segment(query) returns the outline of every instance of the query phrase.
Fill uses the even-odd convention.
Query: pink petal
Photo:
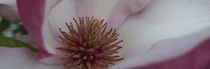
[[[44,49],[44,45],[42,35],[42,27],[44,20],[45,16],[45,12],[51,9],[48,9],[55,5],[58,1],[59,0],[55,1],[57,0],[54,1],[51,1],[52,4],[48,4],[48,6],[46,6],[46,0],[17,0],[17,3],[19,14],[24,25],[29,32],[29,33],[38,45],[40,50],[39,59],[40,57],[40,59],[49,57],[51,55]]]

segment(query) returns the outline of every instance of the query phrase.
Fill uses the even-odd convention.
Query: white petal
[[[146,7],[144,11],[137,14],[129,18],[119,31],[120,35],[121,36],[119,37],[126,41],[124,41],[122,50],[120,51],[120,55],[122,55],[122,57],[125,57],[125,62],[122,62],[123,65],[127,63],[132,57],[139,56],[137,61],[140,60],[140,61],[147,58],[142,64],[148,64],[151,62],[147,60],[155,61],[164,59],[168,56],[169,57],[168,59],[175,57],[181,54],[185,53],[194,47],[196,45],[186,44],[182,42],[184,42],[188,43],[195,42],[199,42],[199,39],[201,40],[203,39],[202,37],[204,36],[198,36],[198,38],[192,38],[193,39],[198,39],[194,41],[188,40],[192,37],[182,37],[184,36],[200,31],[210,26],[210,6],[210,1],[208,0],[172,0],[174,1],[168,0],[153,0],[148,7]],[[161,45],[163,43],[161,41],[160,43],[156,44],[161,46],[156,48],[150,50],[153,44],[161,40],[175,38],[179,38],[177,37],[181,37],[186,38],[186,40],[182,40],[182,38],[180,38],[180,43],[179,41],[175,42],[174,41],[173,39],[168,41],[172,44],[181,44],[175,48],[174,45],[169,45],[167,44],[167,40],[163,42],[164,45]],[[160,56],[158,53],[164,53],[162,52],[166,52],[172,55]],[[174,54],[174,52],[167,52],[169,50],[175,51],[179,51],[180,47],[183,50]],[[160,57],[154,60],[154,58],[150,58],[151,56],[154,57]],[[146,52],[153,52],[153,54],[152,55]],[[189,45],[186,48],[185,45]],[[121,65],[120,64],[119,69]],[[173,47],[172,49],[170,48]],[[161,51],[164,50],[166,51]]]
[[[59,30],[60,27],[63,31],[67,31],[67,28],[65,24],[67,22],[72,21],[75,16],[76,16],[75,13],[74,0],[63,0],[59,2],[55,2],[57,0],[47,1],[49,0],[47,0],[46,10],[44,25],[43,23],[42,29],[44,44],[45,48],[47,52],[53,55],[54,56],[44,59],[40,60],[45,63],[52,64],[56,64],[61,63],[61,60],[59,59],[61,55],[60,53],[59,55],[56,49],[56,47],[59,47],[63,45],[59,42],[59,36],[61,36]],[[48,5],[53,5],[53,7],[51,6]],[[51,1],[55,1],[53,2]],[[55,4],[56,3],[58,4]]]
[[[65,23],[74,20],[72,19],[76,16],[75,13],[74,0],[63,0],[56,5],[56,6],[51,9],[52,10],[48,12],[50,13],[46,13],[45,24],[44,22],[43,29],[43,36],[46,48],[48,52],[52,54],[56,54],[56,47],[61,46],[61,45],[58,41],[58,39],[57,41],[58,36],[62,36],[60,35],[59,34],[59,29],[60,27],[63,31],[67,31],[67,27],[66,27]]]
[[[203,30],[199,32],[198,32],[188,35],[182,37],[176,38],[167,39],[159,41],[153,44],[154,47],[147,51],[143,53],[139,52],[132,56],[133,57],[128,57],[128,58],[112,68],[113,69],[120,69],[127,68],[138,67],[142,67],[147,65],[156,63],[169,60],[183,55],[187,53],[196,47],[203,41],[204,41],[210,37],[210,28]]]
[[[136,8],[134,7],[143,7],[150,1],[142,0],[93,0],[90,4],[89,9],[93,10],[90,12],[93,12],[89,14],[91,14],[95,17],[102,19],[104,19],[106,21],[112,14],[117,12],[116,9],[121,11],[118,12],[120,13],[124,12],[131,13],[135,13],[141,10],[142,9]],[[140,5],[135,5],[137,4],[142,4]],[[133,2],[137,2],[136,4]],[[134,12],[129,12],[132,11]],[[126,7],[126,11],[125,9]]]
[[[92,8],[89,8],[93,10],[92,11],[93,16],[98,18],[106,20],[110,15],[113,11],[113,10],[115,7],[115,6],[119,4],[119,2],[118,4],[119,0],[93,0],[92,5],[91,3],[92,7],[91,5]]]
[[[28,49],[22,48],[2,48],[1,46],[0,51],[0,68],[3,69],[61,69],[62,67],[62,65],[49,65],[38,62],[38,59],[36,57],[37,55],[32,52]]]

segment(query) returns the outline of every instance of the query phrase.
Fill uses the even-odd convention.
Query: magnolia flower
[[[210,37],[210,30],[209,32],[210,20],[209,16],[210,14],[209,9],[210,1],[206,0],[165,0],[113,0],[49,0],[17,0],[19,14],[26,28],[35,41],[38,45],[40,50],[39,57],[39,61],[50,64],[60,62],[60,56],[63,54],[59,52],[57,48],[63,45],[59,37],[63,34],[59,31],[59,27],[63,31],[67,32],[69,31],[65,23],[73,21],[73,18],[84,17],[91,17],[93,16],[98,19],[102,19],[108,24],[107,27],[110,28],[116,28],[119,35],[120,34],[118,38],[124,40],[121,44],[122,47],[117,54],[124,59],[110,66],[109,65],[110,69],[118,69],[143,68],[148,65],[157,64],[151,67],[150,66],[147,68],[163,69],[167,68],[171,66],[176,69],[178,68],[185,69],[203,69],[209,62],[209,57],[204,53],[210,51],[207,49],[209,44],[207,39]],[[5,69],[58,69],[63,66],[57,65],[48,65],[42,64],[37,62],[33,59],[34,55],[28,55],[30,52],[24,49],[13,49],[1,48],[1,53],[0,60],[3,61],[0,65]],[[184,66],[180,66],[181,63],[187,64]],[[161,62],[166,62],[159,65],[157,63]],[[189,61],[194,61],[194,63]],[[207,40],[207,42],[203,41]],[[191,59],[194,58],[195,60]]]

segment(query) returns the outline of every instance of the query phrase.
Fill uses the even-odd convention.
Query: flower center
[[[119,61],[123,59],[124,58],[122,58],[116,54],[121,47],[121,46],[118,45],[124,40],[118,40],[118,38],[119,34],[115,31],[117,30],[112,28],[108,30],[107,27],[107,23],[104,23],[103,20],[97,19],[93,17],[92,18],[88,17],[84,18],[83,17],[76,20],[77,19],[73,19],[75,24],[74,26],[73,23],[74,22],[66,23],[66,27],[67,26],[69,31],[67,32],[65,32],[60,29],[60,32],[63,34],[60,37],[65,45],[62,47],[57,48],[57,49],[65,54],[66,55],[62,58],[67,62],[64,65],[69,69],[105,69],[112,65],[117,61]]]

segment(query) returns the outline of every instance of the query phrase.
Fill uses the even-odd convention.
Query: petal
[[[94,16],[94,17],[106,20],[110,15],[110,14],[117,4],[118,4],[119,0],[105,0],[107,1],[103,0],[75,0],[75,5],[76,9],[77,17],[87,17],[87,16],[89,17]]]
[[[32,52],[28,49],[24,48],[5,48],[1,47],[0,50],[0,62],[1,60],[0,65],[1,69],[61,69],[62,67],[62,65],[49,65],[41,63],[38,62],[36,58],[37,54],[36,54]]]
[[[56,42],[57,42],[55,38],[59,38],[57,37],[60,36],[59,29],[60,28],[64,31],[68,31],[68,30],[65,23],[74,20],[72,19],[76,17],[75,12],[74,0],[63,0],[61,1],[47,13],[46,12],[46,17],[44,23],[43,27],[42,25],[43,29],[42,28],[44,36],[45,37],[43,37],[45,41],[45,42],[49,42],[51,43],[46,43],[51,45],[45,45],[48,46],[57,46],[53,44],[55,42],[51,41],[53,42],[50,41],[53,40]],[[56,48],[50,47],[54,49]]]
[[[47,2],[44,0],[17,0],[17,4],[19,13],[22,21],[24,25],[28,31],[29,33],[35,41],[39,47],[40,48],[40,52],[39,57],[41,59],[49,57],[50,55],[45,49],[43,41],[42,28],[42,26],[45,20],[44,21],[45,16],[45,12],[48,10],[51,10],[48,8],[52,8],[58,1],[59,0],[51,0],[50,3],[52,4],[49,4],[48,0]]]
[[[120,0],[118,4],[117,2],[117,4],[111,12],[109,17],[107,21],[108,21],[109,26],[117,28],[117,29],[121,27],[124,23],[124,22],[127,18],[127,17],[132,15],[143,10],[145,7],[146,6],[152,1],[150,0],[122,0],[121,2]]]
[[[146,51],[145,53],[135,54],[133,57],[129,58],[118,65],[115,66],[117,67],[112,69],[116,69],[130,68],[135,67],[142,67],[147,65],[161,62],[173,59],[180,56],[184,55],[193,49],[199,45],[197,44],[199,44],[204,41],[210,37],[210,28],[203,30],[192,34],[181,37],[168,39],[163,40],[159,41],[152,45],[155,46],[150,50]]]
[[[93,16],[97,18],[104,19],[107,23],[108,21],[109,26],[117,28],[115,27],[117,27],[123,23],[126,18],[132,14],[136,13],[142,10],[150,1],[151,0],[75,0],[75,4],[76,8],[77,17],[85,17],[89,16],[87,17]]]
[[[97,18],[104,19],[108,23],[110,27],[118,28],[118,26],[122,24],[127,17],[128,16],[129,16],[142,10],[150,1],[151,0],[92,0],[92,2],[90,2],[87,6],[92,10],[88,10],[88,12],[92,12],[93,13],[88,13],[91,15]]]
[[[210,50],[209,46],[210,48],[209,44],[210,46],[210,40],[208,40],[210,39],[206,40],[200,44],[199,45],[198,47],[197,47],[192,51],[185,55],[178,58],[176,58],[172,60],[163,62],[156,64],[155,64],[141,68],[136,68],[139,69],[208,69],[210,68],[209,64],[210,60],[209,52]]]
[[[92,14],[91,4],[92,6],[92,0],[74,0],[75,7],[76,11],[76,16],[79,17],[91,17],[92,16],[91,12]]]
[[[121,56],[126,58],[125,59],[123,63],[115,66],[121,68],[128,66],[127,65],[125,65],[126,63],[131,62],[132,63],[130,60],[136,56],[137,59],[134,61],[140,61],[146,59],[148,59],[148,61],[146,60],[140,64],[139,65],[141,66],[149,64],[152,62],[160,62],[156,60],[165,60],[165,58],[170,59],[181,55],[185,53],[190,51],[191,49],[195,47],[195,45],[190,45],[185,47],[186,44],[178,41],[177,42],[179,43],[173,42],[177,40],[174,39],[178,39],[181,41],[183,37],[187,39],[188,38],[185,36],[195,33],[204,29],[210,26],[209,9],[210,1],[206,0],[175,0],[172,1],[168,0],[155,0],[150,3],[143,11],[133,16],[131,16],[119,30],[121,40],[122,39],[124,39],[123,47],[121,51],[120,50],[120,54]],[[165,56],[162,55],[159,57],[160,54],[155,55],[155,52],[160,53],[166,52],[172,55],[165,54]],[[201,39],[197,41],[194,41],[196,43],[201,41],[205,39],[200,36],[196,39]],[[183,50],[174,54],[174,52],[167,52],[169,50],[175,51],[179,51],[180,47]],[[161,43],[163,43],[169,41],[172,45],[171,45],[166,44],[161,47]],[[153,60],[155,58],[149,58],[150,56],[151,55],[147,52],[153,52],[152,57],[158,57],[157,59]],[[184,41],[184,39],[183,40],[183,42],[189,43],[193,42],[193,40],[189,40]],[[174,47],[173,46],[173,45],[181,44],[182,45]],[[166,51],[161,51],[164,50],[167,49]],[[172,50],[170,47],[173,47]],[[116,69],[118,68],[114,68],[112,69]],[[169,40],[164,40],[167,39]]]
[[[60,62],[59,57],[60,59],[61,54],[58,54],[58,50],[57,52],[56,47],[58,47],[62,46],[59,36],[61,36],[59,29],[60,28],[64,31],[68,31],[68,30],[65,23],[71,21],[76,17],[76,13],[75,8],[74,0],[61,0],[63,1],[59,1],[59,3],[55,4],[57,5],[53,7],[46,11],[44,23],[42,26],[42,30],[44,43],[44,47],[46,50],[48,52],[53,55],[55,56],[53,57],[42,60],[43,61],[47,63],[56,63]]]
[[[100,18],[106,20],[108,19],[106,18],[108,18],[115,7],[116,5],[117,7],[117,5],[119,1],[120,0],[105,0],[107,1],[103,0],[92,0],[91,8],[89,8],[93,11],[91,11],[92,13],[91,14],[95,17]]]

